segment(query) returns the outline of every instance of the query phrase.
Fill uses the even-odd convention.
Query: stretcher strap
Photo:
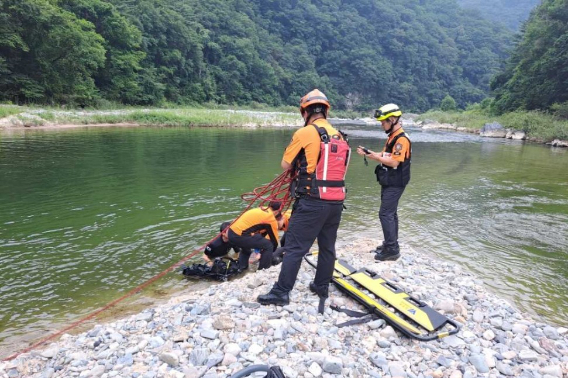
[[[374,314],[367,312],[363,312],[352,310],[341,308],[335,305],[330,306],[334,311],[342,312],[352,317],[355,317],[359,319],[355,319],[351,320],[341,323],[335,325],[340,328],[353,325],[366,323],[373,320],[379,318]]]

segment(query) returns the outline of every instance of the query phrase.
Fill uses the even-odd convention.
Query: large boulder
[[[556,139],[551,142],[550,142],[546,144],[556,147],[568,147],[568,141],[558,140],[560,139]]]
[[[526,135],[525,132],[516,130],[509,130],[507,133],[506,137],[507,139],[520,140],[524,140],[526,139]]]
[[[359,120],[359,121],[364,123],[364,124],[373,126],[378,125],[380,125],[380,121],[379,123],[375,118],[367,117]]]
[[[421,127],[424,129],[438,129],[453,130],[457,130],[457,126],[453,125],[454,124],[442,123],[435,122],[433,123],[423,123],[425,124]]]
[[[479,135],[485,137],[501,138],[505,138],[507,136],[507,132],[506,129],[504,129],[502,125],[496,122],[492,122],[494,123],[487,123],[481,128],[480,133]]]
[[[415,119],[416,115],[412,114],[415,117],[408,117],[410,116],[406,114],[404,115],[403,115],[401,119],[403,126],[417,126],[417,124],[415,121]],[[421,126],[421,123],[420,124]]]

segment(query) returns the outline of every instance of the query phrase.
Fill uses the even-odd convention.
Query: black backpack
[[[190,266],[182,266],[182,274],[188,277],[215,279],[221,281],[226,281],[233,276],[234,276],[242,272],[239,266],[238,261],[228,257],[215,258],[211,267],[206,264],[194,264]]]

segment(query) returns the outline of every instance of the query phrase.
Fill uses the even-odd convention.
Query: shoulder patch
[[[403,147],[401,143],[396,143],[395,148],[396,151],[401,151]]]

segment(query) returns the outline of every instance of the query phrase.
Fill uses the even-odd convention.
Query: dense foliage
[[[542,4],[534,11],[526,25],[522,38],[516,46],[503,73],[496,76],[492,82],[492,88],[495,92],[495,99],[492,107],[499,113],[520,109],[525,110],[556,110],[559,115],[564,114],[568,104],[568,0],[544,0]]]
[[[0,90],[3,99],[14,99],[62,102],[73,100],[84,101],[94,98],[96,91],[94,77],[97,71],[104,66],[105,59],[104,38],[96,33],[94,25],[86,20],[82,19],[47,0],[2,0],[0,13]]]
[[[463,8],[476,10],[484,17],[493,21],[501,22],[514,30],[518,30],[524,21],[528,19],[530,13],[542,0],[456,0]]]
[[[460,9],[453,0],[178,0],[1,0],[0,5],[0,101],[54,103],[90,105],[107,100],[128,104],[154,105],[167,101],[181,104],[211,102],[230,104],[261,103],[273,105],[296,104],[300,96],[314,87],[322,89],[331,98],[335,108],[354,110],[368,109],[384,102],[395,102],[410,110],[424,110],[437,106],[449,94],[460,107],[482,100],[488,93],[490,79],[500,68],[510,44],[511,34],[506,29]]]

